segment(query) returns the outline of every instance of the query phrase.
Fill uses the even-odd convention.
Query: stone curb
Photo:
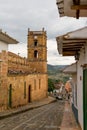
[[[37,104],[32,104],[32,103],[29,105],[18,108],[14,110],[12,109],[6,112],[4,112],[0,113],[0,120],[5,118],[13,116],[19,114],[23,112],[25,112],[29,110],[31,110],[42,106],[58,101],[54,98],[51,100],[48,99],[48,101],[44,101],[40,102],[42,101],[35,103]]]

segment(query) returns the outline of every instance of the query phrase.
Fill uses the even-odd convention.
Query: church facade
[[[9,52],[6,50],[2,50],[0,53],[0,110],[4,110],[9,108],[21,106],[37,100],[40,100],[47,97],[48,84],[47,67],[47,41],[46,30],[45,32],[43,28],[41,31],[30,31],[28,28],[27,45],[27,58],[24,58],[18,55],[11,52]],[[7,34],[6,37],[8,37]]]

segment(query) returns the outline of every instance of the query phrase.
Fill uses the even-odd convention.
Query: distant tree
[[[54,83],[58,83],[62,80],[58,79],[54,81],[56,82]]]
[[[67,83],[65,82],[69,80],[69,76],[64,76],[63,78],[63,82],[65,83]]]
[[[48,92],[55,90],[54,89],[54,81],[52,79],[48,79]]]

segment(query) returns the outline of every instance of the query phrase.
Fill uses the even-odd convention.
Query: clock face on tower
[[[34,36],[34,39],[37,39],[37,36]]]

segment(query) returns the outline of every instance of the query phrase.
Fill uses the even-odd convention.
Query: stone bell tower
[[[28,46],[27,44],[28,52],[27,50],[28,54],[28,59],[30,63],[30,65],[33,69],[34,72],[43,73],[47,73],[47,40],[46,31],[44,31],[44,27],[41,31],[30,31],[28,28]]]

